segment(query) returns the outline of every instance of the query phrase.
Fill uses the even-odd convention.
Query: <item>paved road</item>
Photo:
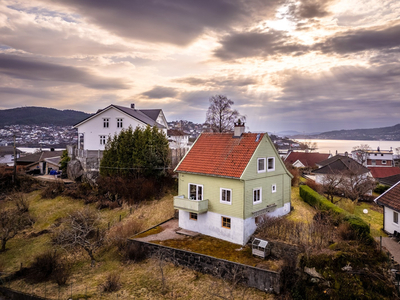
[[[395,261],[399,264],[400,264],[400,244],[394,239],[392,239],[388,237],[383,237],[382,240],[382,246],[386,248],[391,254],[393,256]],[[379,243],[379,237],[377,240],[378,240]]]

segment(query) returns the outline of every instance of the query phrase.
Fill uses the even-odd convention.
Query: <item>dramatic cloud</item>
[[[172,1],[162,0],[133,0],[129,1],[121,0],[110,1],[106,0],[57,0],[59,4],[67,6],[102,27],[120,36],[152,42],[161,42],[182,45],[188,44],[204,32],[206,28],[217,29],[227,29],[232,25],[258,18],[272,14],[280,0],[253,0],[247,1],[235,0],[231,1],[221,0],[206,0],[198,1],[176,0]]]
[[[49,81],[63,83],[71,83],[78,84],[95,89],[123,89],[128,87],[120,80],[99,77],[91,73],[87,70],[68,66],[64,66],[51,63],[36,61],[26,58],[14,55],[0,54],[0,73],[14,78],[30,80],[31,81]]]
[[[194,86],[200,86],[225,87],[229,87],[234,86],[239,87],[258,84],[257,78],[228,76],[224,78],[218,77],[201,78],[199,77],[188,77],[175,80],[175,82],[182,83]]]
[[[391,27],[383,28],[377,28],[374,30],[360,30],[350,31],[328,39],[323,43],[316,46],[316,48],[320,48],[324,53],[333,52],[342,54],[368,50],[387,49],[400,46],[400,24]]]
[[[154,88],[146,92],[142,93],[142,95],[148,98],[159,99],[165,98],[174,97],[178,94],[177,90],[173,88],[160,86],[155,86]]]
[[[267,32],[254,31],[235,33],[229,35],[223,38],[220,42],[222,47],[214,51],[214,55],[223,60],[229,60],[248,57],[266,57],[277,54],[289,54],[298,55],[305,51],[308,47],[288,42],[289,37],[281,31],[271,30]]]

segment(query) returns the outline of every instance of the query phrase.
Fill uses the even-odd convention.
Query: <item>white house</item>
[[[399,233],[400,231],[399,215],[400,213],[400,181],[389,189],[374,200],[378,204],[384,207],[383,216],[383,230],[388,233],[393,234],[396,232]]]
[[[268,135],[263,133],[244,133],[244,124],[240,124],[235,127],[235,133],[202,133],[195,142],[175,170],[179,174],[178,189],[179,196],[174,197],[174,208],[179,210],[179,224],[181,228],[197,232],[241,245],[245,245],[256,229],[259,217],[267,215],[272,216],[281,216],[290,212],[291,200],[291,175],[286,168]]]
[[[166,134],[167,133],[168,125],[162,109],[135,109],[135,105],[131,103],[131,107],[125,107],[112,104],[73,126],[78,129],[78,149],[83,150],[104,150],[108,137],[119,133],[122,129],[126,129],[130,126],[134,129],[137,127],[156,126]]]
[[[393,150],[381,150],[378,146],[377,150],[356,150],[352,151],[352,158],[353,158],[367,167],[392,167],[394,166],[393,159]]]

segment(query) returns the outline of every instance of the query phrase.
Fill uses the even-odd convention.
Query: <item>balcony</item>
[[[179,196],[175,196],[174,199],[174,208],[177,209],[200,214],[208,211],[208,200],[191,200],[186,198],[185,199],[183,195]]]

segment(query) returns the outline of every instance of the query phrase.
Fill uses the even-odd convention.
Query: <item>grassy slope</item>
[[[163,263],[167,287],[166,292],[162,293],[160,262],[154,259],[149,259],[140,263],[126,263],[122,262],[115,247],[108,247],[97,253],[96,257],[98,261],[95,267],[90,267],[90,261],[85,253],[74,255],[73,274],[68,282],[68,286],[60,288],[53,282],[37,284],[32,284],[22,279],[7,283],[6,286],[29,293],[45,296],[51,299],[64,299],[71,294],[71,283],[73,299],[78,299],[79,295],[89,294],[94,299],[117,299],[129,299],[133,298],[144,299],[167,299],[180,297],[184,299],[202,298],[207,299],[215,299],[215,294],[226,296],[231,286],[225,284],[222,280],[187,269]],[[66,216],[71,212],[85,206],[82,201],[61,197],[53,199],[41,199],[39,192],[29,193],[30,210],[37,220],[33,227],[27,230],[8,242],[6,253],[0,253],[0,265],[6,273],[18,270],[21,262],[25,266],[29,266],[37,255],[51,248],[50,241],[50,234],[44,234],[37,237],[31,237],[30,233],[52,228],[52,224],[58,219]],[[171,194],[160,200],[144,203],[133,209],[132,215],[129,215],[130,207],[124,207],[120,209],[100,211],[103,221],[103,226],[107,227],[108,222],[114,224],[118,222],[120,214],[123,222],[131,218],[139,220],[145,228],[155,225],[173,216],[173,198]],[[105,282],[106,275],[113,272],[120,274],[123,286],[120,291],[109,294],[100,293],[99,285]],[[249,300],[262,298],[273,299],[273,297],[255,289],[246,289],[246,296]],[[233,292],[237,297],[244,291],[242,287],[236,287]]]

